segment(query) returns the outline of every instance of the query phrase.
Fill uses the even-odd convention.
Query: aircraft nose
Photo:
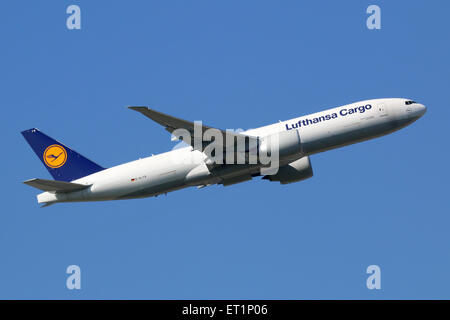
[[[419,117],[423,116],[426,112],[427,109],[425,105],[421,104],[418,104],[416,108],[416,112]]]

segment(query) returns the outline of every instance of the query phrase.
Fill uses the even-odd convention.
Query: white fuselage
[[[248,166],[230,165],[225,167],[213,177],[196,179],[197,173],[206,170],[205,161],[207,156],[203,153],[189,146],[146,158],[130,162],[106,169],[71,182],[92,185],[84,190],[66,193],[45,192],[38,195],[38,203],[46,203],[80,201],[96,201],[138,198],[154,196],[190,186],[203,186],[219,182],[223,179],[227,179],[247,174],[254,173],[257,166]],[[381,136],[405,127],[424,115],[426,108],[420,103],[406,104],[407,99],[392,98],[363,101],[296,118],[243,132],[241,134],[252,136],[262,137],[290,130],[298,130],[304,155],[309,155]]]

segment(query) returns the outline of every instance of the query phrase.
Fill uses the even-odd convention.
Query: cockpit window
[[[405,104],[408,105],[414,104],[418,102],[416,102],[411,100],[407,101],[405,101]]]

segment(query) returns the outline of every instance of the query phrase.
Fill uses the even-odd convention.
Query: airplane
[[[43,207],[62,202],[100,201],[152,197],[188,187],[201,188],[215,184],[226,186],[250,180],[256,177],[285,184],[301,181],[313,177],[313,172],[309,156],[322,152],[383,136],[408,126],[426,113],[426,106],[409,99],[399,98],[386,98],[362,101],[241,132],[217,129],[204,125],[200,122],[193,122],[174,117],[144,106],[132,106],[127,108],[138,112],[161,125],[171,133],[173,139],[183,142],[185,146],[160,154],[122,164],[109,168],[104,168],[35,128],[21,132],[33,150],[55,180],[35,179],[23,181],[28,185],[44,191],[37,195],[37,200]]]

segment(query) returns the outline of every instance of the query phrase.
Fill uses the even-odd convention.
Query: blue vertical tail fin
[[[64,181],[69,182],[105,169],[61,143],[53,139],[35,128],[21,132],[33,150],[55,180]]]

